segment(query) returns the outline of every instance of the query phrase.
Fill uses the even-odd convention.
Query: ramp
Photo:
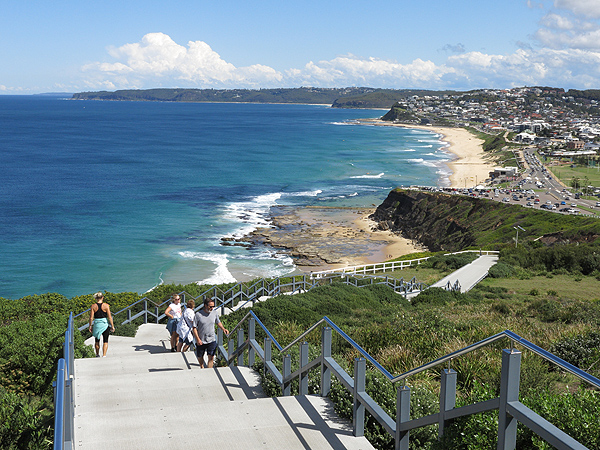
[[[435,283],[430,287],[438,287],[445,288],[449,282],[452,287],[458,281],[461,288],[460,291],[463,293],[468,291],[474,287],[478,283],[487,276],[490,267],[497,263],[499,257],[495,255],[484,255],[479,257],[471,263],[466,265]]]

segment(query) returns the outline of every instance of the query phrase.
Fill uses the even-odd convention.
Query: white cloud
[[[561,15],[553,13],[549,13],[541,19],[541,24],[547,28],[563,30],[572,30],[575,26],[574,22],[570,19]]]
[[[127,88],[180,87],[247,88],[289,87],[307,85],[320,87],[365,86],[399,88],[450,89],[456,90],[489,87],[506,87],[528,85],[545,85],[586,88],[600,86],[600,30],[596,27],[587,29],[557,15],[547,15],[545,21],[546,27],[539,30],[535,38],[546,46],[542,48],[523,47],[510,54],[499,55],[471,52],[449,56],[441,65],[421,58],[405,64],[376,58],[360,58],[350,54],[336,57],[330,60],[312,61],[299,68],[293,68],[280,72],[271,67],[259,64],[239,68],[226,61],[205,42],[192,40],[185,46],[179,45],[164,33],[149,33],[138,43],[128,44],[108,50],[112,61],[94,63],[83,67],[86,78],[86,89],[95,90],[102,89],[111,90]]]
[[[535,34],[536,39],[545,46],[554,49],[565,49],[563,48],[579,49],[600,50],[600,29],[582,32],[575,31],[556,32],[546,29],[540,29]]]
[[[555,0],[554,5],[557,8],[569,10],[578,15],[590,18],[600,18],[600,2],[597,0]]]
[[[232,64],[225,61],[206,43],[201,41],[189,41],[187,47],[177,44],[165,33],[149,33],[144,36],[140,42],[109,49],[109,55],[118,61],[110,63],[95,63],[87,65],[83,69],[89,76],[88,83],[92,85],[100,83],[105,86],[138,87],[150,84],[171,85],[185,83],[194,86],[232,86],[261,83],[271,83],[281,80],[281,74],[269,67],[256,64],[248,67],[237,68]]]

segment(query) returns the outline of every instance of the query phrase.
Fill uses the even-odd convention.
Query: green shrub
[[[420,305],[437,305],[439,306],[444,305],[452,301],[455,301],[463,298],[465,294],[455,291],[449,291],[442,288],[432,287],[422,292],[414,298],[413,298],[411,302],[413,306]]]
[[[510,265],[500,261],[494,265],[489,269],[488,274],[491,278],[508,278],[512,277],[517,273],[514,267]]]
[[[511,308],[509,304],[505,302],[495,302],[497,303],[493,303],[491,307],[492,311],[498,312],[499,313],[503,315],[507,315],[511,313]]]
[[[600,392],[581,388],[573,393],[565,393],[557,395],[547,391],[531,392],[520,401],[546,419],[589,449],[600,449]],[[516,448],[540,448],[540,438],[535,435],[528,428],[520,427],[519,440]]]
[[[429,267],[444,271],[456,270],[470,263],[479,256],[474,252],[468,252],[470,253],[465,253],[450,255],[437,255],[430,258],[426,261],[422,263],[422,267]]]
[[[50,449],[53,438],[53,406],[51,400],[42,401],[38,398],[19,395],[0,387],[0,447],[4,450],[29,450]]]
[[[549,351],[569,363],[589,373],[595,367],[595,373],[600,372],[600,333],[596,332],[589,332],[585,334],[563,339],[555,343],[550,347]]]

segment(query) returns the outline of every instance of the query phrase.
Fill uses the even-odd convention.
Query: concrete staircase
[[[164,325],[147,324],[141,326],[135,338],[110,336],[107,358],[79,359],[75,361],[75,448],[83,450],[112,448],[119,449],[257,449],[372,449],[371,444],[363,437],[353,437],[351,424],[336,415],[331,402],[325,398],[310,396],[267,398],[262,391],[258,375],[247,367],[200,369],[194,353],[170,353],[168,333]],[[93,337],[85,343],[93,344]]]

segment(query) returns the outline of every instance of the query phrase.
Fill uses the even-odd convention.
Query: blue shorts
[[[170,334],[176,333],[179,320],[174,318],[172,319],[168,319],[166,327]]]
[[[196,356],[199,358],[203,358],[205,353],[205,352],[210,356],[214,356],[217,348],[217,340],[212,342],[200,345],[196,345]]]

